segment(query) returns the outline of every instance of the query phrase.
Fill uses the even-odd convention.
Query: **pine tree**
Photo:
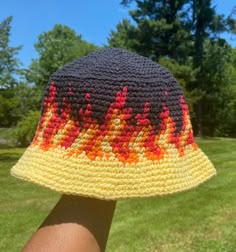
[[[10,44],[11,27],[12,17],[8,17],[1,23],[0,24],[0,88],[12,88],[17,84],[17,80],[16,76],[20,73],[19,65],[20,65],[18,60],[16,56],[18,55],[19,51],[22,47],[20,46],[15,47],[11,47]]]

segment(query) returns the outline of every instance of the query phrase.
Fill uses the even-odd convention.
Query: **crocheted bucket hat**
[[[11,171],[12,175],[47,187],[62,193],[105,199],[116,199],[170,194],[192,188],[208,179],[216,173],[212,164],[195,143],[187,105],[180,87],[175,79],[169,72],[159,65],[146,58],[122,49],[109,48],[97,51],[70,64],[66,65],[51,76],[42,105],[42,113],[34,139],[21,158]]]

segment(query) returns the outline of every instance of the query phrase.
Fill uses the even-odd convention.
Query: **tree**
[[[230,102],[231,96],[229,92],[229,87],[231,84],[231,76],[232,76],[230,63],[232,50],[230,46],[226,43],[219,40],[215,41],[205,40],[203,48],[204,53],[202,58],[201,67],[201,73],[200,78],[198,74],[197,78],[202,81],[200,85],[202,94],[201,98],[196,105],[197,109],[199,109],[199,104],[201,105],[201,109],[204,113],[198,115],[198,128],[199,126],[199,119],[201,119],[201,127],[203,128],[198,129],[202,134],[211,136],[215,135],[217,129],[224,119],[222,116],[222,113],[227,106],[228,108],[228,103]]]
[[[186,57],[190,55],[193,48],[192,45],[192,35],[190,29],[190,21],[188,15],[189,1],[185,0],[171,0],[167,1],[161,0],[136,0],[136,9],[129,12],[131,17],[135,23],[135,25],[129,25],[127,30],[127,21],[117,25],[117,31],[112,31],[108,40],[109,44],[111,45],[121,37],[126,37],[126,41],[132,40],[131,48],[140,54],[149,57],[155,61],[162,57],[170,57],[178,62],[182,62],[186,60]],[[130,1],[122,1],[122,4],[127,5]],[[125,35],[125,30],[128,33]],[[119,35],[122,31],[122,36]],[[130,45],[130,42],[125,44]]]
[[[20,120],[17,125],[17,127],[14,132],[15,144],[21,146],[28,146],[31,142],[32,141],[37,127],[38,121],[40,117],[40,112],[38,111],[29,111],[27,115]]]
[[[17,110],[18,106],[14,92],[14,91],[17,86],[19,82],[19,78],[23,72],[20,68],[20,63],[17,56],[22,46],[12,47],[11,48],[10,43],[11,27],[12,17],[7,17],[0,25],[0,127],[3,126],[7,127],[15,123],[18,118],[18,114]]]
[[[38,41],[35,45],[35,49],[39,54],[39,58],[33,60],[28,73],[27,77],[29,81],[35,83],[37,86],[44,87],[47,83],[50,75],[64,65],[75,59],[85,55],[92,51],[96,50],[98,48],[93,44],[83,41],[81,35],[76,34],[76,32],[67,26],[56,24],[52,30],[43,33],[38,36]]]
[[[8,44],[10,44],[11,27],[12,17],[8,17],[1,23],[0,24],[0,88],[13,88],[17,83],[17,75],[19,75],[20,71],[19,67],[20,63],[16,57],[22,47],[23,46],[12,47]]]
[[[229,136],[236,137],[236,83],[236,48],[230,50],[230,53],[227,58],[227,62],[226,62],[225,66],[227,70],[227,80],[228,82],[223,84],[222,86],[221,95],[217,98],[221,99],[221,103],[218,107],[218,114],[213,117],[217,119],[216,120],[217,126],[215,130],[217,135]]]
[[[138,34],[137,28],[132,25],[128,19],[123,19],[123,21],[119,23],[118,23],[116,27],[117,31],[114,31],[112,30],[109,37],[108,38],[108,42],[111,47],[117,47],[131,50],[135,51],[138,45],[137,36],[137,32]]]
[[[39,111],[40,109],[42,94],[42,90],[37,87],[32,87],[24,83],[18,83],[14,88],[2,89],[0,93],[0,127],[15,127],[19,121],[31,111]]]
[[[194,45],[193,64],[193,68],[198,70],[197,78],[195,83],[192,83],[196,86],[201,90],[202,94],[206,93],[210,88],[213,94],[214,85],[221,85],[221,82],[210,82],[206,83],[204,72],[207,67],[205,64],[203,67],[204,49],[204,44],[207,39],[211,39],[213,41],[219,41],[218,45],[218,49],[221,50],[219,46],[224,47],[225,42],[220,39],[217,39],[217,35],[225,31],[230,32],[234,32],[233,28],[236,23],[236,20],[232,18],[232,15],[228,16],[227,18],[223,15],[216,14],[215,9],[212,5],[212,0],[192,0],[192,28],[194,35]],[[201,136],[203,135],[203,98],[198,101],[196,108],[196,112],[198,116],[198,135]],[[219,65],[217,61],[215,61],[215,64]],[[213,65],[213,69],[215,68]]]
[[[186,75],[182,75],[186,93],[194,98],[194,104],[192,104],[193,112],[196,117],[194,121],[194,130],[201,136],[210,132],[215,132],[217,126],[214,114],[216,111],[209,105],[214,103],[223,105],[218,97],[222,95],[223,89],[222,87],[228,83],[226,76],[227,69],[225,68],[227,55],[228,55],[227,43],[218,36],[223,32],[236,33],[236,22],[233,11],[228,17],[221,15],[216,12],[211,0],[123,0],[120,4],[127,5],[132,2],[136,2],[136,7],[129,12],[134,24],[128,21],[119,23],[116,31],[112,31],[108,40],[110,45],[119,45],[135,51],[156,61],[167,63],[177,77],[179,69],[189,68],[195,77],[191,79]],[[212,116],[209,119],[203,118],[203,114],[208,114]],[[215,73],[219,67],[222,71],[220,75]],[[217,56],[216,49],[220,51]],[[203,107],[203,102],[208,105]],[[207,124],[211,130],[207,130]],[[211,71],[207,73],[206,69]],[[220,110],[216,112],[220,114]]]
[[[127,42],[130,40],[136,40],[131,47],[136,51],[157,61],[161,57],[166,56],[180,63],[185,62],[189,56],[193,56],[194,69],[200,66],[203,53],[203,45],[206,38],[215,39],[220,32],[234,32],[236,29],[236,23],[233,17],[234,11],[227,17],[217,14],[211,0],[122,0],[120,4],[127,6],[132,2],[136,2],[136,8],[129,12],[131,17],[135,24],[131,25],[129,21],[125,20],[117,25],[117,30],[111,32],[108,42],[112,45],[118,45],[122,44],[121,40]],[[123,43],[128,47],[130,47],[130,43]]]

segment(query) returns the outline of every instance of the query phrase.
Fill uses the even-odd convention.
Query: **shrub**
[[[24,146],[26,146],[30,144],[34,136],[36,130],[40,115],[40,112],[38,111],[30,111],[27,115],[22,118],[18,123],[15,132],[14,137],[17,145]]]

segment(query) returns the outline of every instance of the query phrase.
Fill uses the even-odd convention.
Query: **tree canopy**
[[[10,37],[12,17],[10,17],[12,16],[8,17],[0,23],[0,88],[5,88],[14,87],[17,83],[16,77],[20,74],[20,69],[19,67],[20,63],[18,59],[17,60],[17,56],[22,46],[18,46],[14,47],[10,46]]]
[[[64,65],[70,62],[75,59],[82,57],[95,50],[99,47],[86,41],[82,40],[82,36],[78,34],[72,29],[67,26],[58,24],[53,27],[53,29],[43,33],[39,35],[38,40],[35,45],[35,50],[39,53],[39,58],[33,60],[28,73],[27,77],[29,81],[34,83],[38,86],[44,87],[47,83],[50,75]]]

